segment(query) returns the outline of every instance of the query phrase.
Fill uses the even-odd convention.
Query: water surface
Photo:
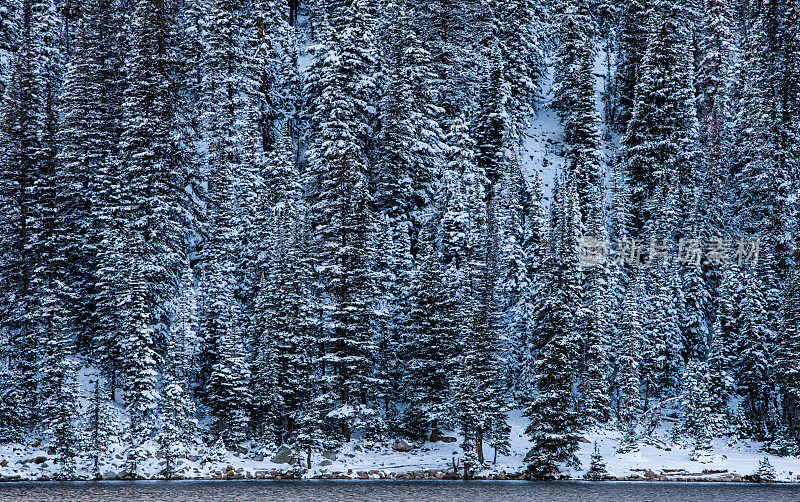
[[[613,502],[684,501],[688,502],[735,501],[757,502],[762,501],[800,501],[800,484],[764,485],[737,483],[692,483],[616,482],[599,483],[577,482],[463,481],[173,481],[133,482],[0,483],[0,502],[361,502],[582,502]]]

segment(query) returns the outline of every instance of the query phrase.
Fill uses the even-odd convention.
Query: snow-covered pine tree
[[[198,322],[192,270],[188,263],[184,267],[180,285],[180,292],[170,332],[167,349],[167,363],[164,373],[163,403],[160,407],[162,428],[159,438],[160,450],[167,462],[163,475],[168,479],[172,477],[176,457],[186,452],[188,446],[194,442],[198,427],[194,402],[190,387],[190,376],[195,372],[192,366],[197,338]]]
[[[326,369],[325,387],[330,396],[329,402],[336,404],[328,416],[345,440],[349,441],[355,429],[368,426],[375,412],[368,403],[376,383],[369,366],[375,351],[370,329],[372,312],[370,300],[371,283],[368,245],[369,219],[369,196],[367,191],[363,160],[358,157],[353,145],[346,145],[345,150],[329,158],[329,177],[325,179],[323,204],[318,205],[326,222],[318,228],[317,238],[323,265],[322,276],[326,278],[330,304],[330,312],[325,326],[324,353],[319,361]]]
[[[314,141],[309,148],[312,222],[320,283],[326,294],[324,307],[326,317],[320,341],[325,351],[318,361],[325,376],[322,401],[331,407],[325,415],[329,433],[349,441],[354,431],[372,421],[374,412],[369,403],[375,384],[370,366],[375,350],[371,333],[371,282],[368,243],[371,224],[367,158],[365,147],[372,130],[371,105],[376,87],[373,73],[375,61],[374,39],[363,1],[358,0],[350,7],[348,23],[330,44],[316,85],[320,93],[314,97],[311,123]]]
[[[587,278],[586,291],[583,296],[584,304],[580,326],[583,332],[584,358],[584,372],[581,383],[582,399],[582,416],[590,423],[606,423],[610,418],[611,410],[609,376],[609,359],[610,353],[609,331],[612,325],[609,321],[610,295],[606,263],[601,263],[595,266],[595,270],[583,271]]]
[[[216,0],[208,6],[206,37],[207,48],[203,57],[204,77],[202,84],[205,107],[203,111],[204,138],[209,144],[206,175],[208,186],[206,195],[209,221],[204,251],[206,256],[204,301],[201,317],[204,338],[203,377],[208,380],[215,366],[230,364],[220,361],[222,337],[229,336],[230,327],[243,325],[249,317],[238,318],[243,303],[250,299],[250,277],[245,272],[245,266],[253,257],[247,240],[251,235],[255,206],[252,187],[258,186],[262,160],[262,137],[258,130],[259,113],[257,91],[256,49],[254,39],[257,35],[247,6],[239,2],[227,0]],[[207,398],[215,401],[214,389],[206,389]]]
[[[533,0],[503,0],[493,3],[492,7],[497,31],[496,35],[500,49],[501,57],[504,62],[504,77],[509,86],[508,108],[511,118],[510,122],[512,136],[519,139],[522,128],[526,125],[536,106],[536,98],[540,88],[544,70],[544,54],[536,33],[543,29],[542,8]]]
[[[41,250],[40,263],[36,268],[32,285],[36,292],[36,302],[30,305],[31,326],[39,344],[37,358],[39,412],[43,425],[43,433],[50,445],[57,453],[61,468],[59,475],[66,479],[72,478],[75,473],[78,442],[75,424],[78,413],[78,384],[77,377],[78,363],[74,358],[75,349],[69,307],[74,304],[74,298],[66,283],[66,256],[63,250],[64,236],[63,221],[59,212],[58,187],[64,184],[60,175],[49,171],[39,184],[42,205],[42,228],[35,236]]]
[[[491,35],[491,31],[484,30],[475,21],[480,9],[488,8],[479,0],[440,0],[436,2],[415,3],[415,18],[428,50],[431,54],[437,78],[436,89],[440,96],[440,103],[446,112],[441,120],[442,128],[449,128],[453,120],[467,112],[474,102],[473,91],[473,78],[476,73],[475,62],[475,47],[477,39]]]
[[[636,269],[626,292],[622,307],[621,338],[617,356],[618,423],[623,435],[623,440],[619,449],[623,452],[636,449],[637,433],[636,428],[642,409],[640,370],[642,362],[642,351],[645,341],[645,335],[643,323],[642,301],[645,296],[643,285],[643,271]]]
[[[175,28],[174,4],[149,0],[138,0],[131,15],[131,53],[127,60],[126,88],[123,97],[122,134],[120,144],[121,155],[122,203],[127,211],[127,231],[139,235],[133,242],[143,248],[130,252],[144,261],[139,265],[144,280],[148,283],[145,301],[156,322],[168,326],[166,306],[176,293],[180,266],[184,259],[190,202],[184,190],[188,183],[188,165],[183,145],[177,141],[176,115],[181,103],[177,98],[170,76],[175,66],[172,34]]]
[[[600,481],[608,479],[610,476],[607,470],[606,465],[600,453],[599,452],[597,442],[594,445],[594,450],[590,457],[591,458],[589,470],[584,475],[584,479],[592,481]]]
[[[564,123],[567,148],[565,170],[574,178],[579,225],[577,232],[589,239],[583,243],[605,245],[605,231],[600,200],[602,191],[599,121],[595,107],[594,49],[593,42],[597,28],[587,3],[579,1],[567,1],[557,5],[554,21],[558,42],[554,74],[554,99],[552,105],[558,112]],[[605,421],[608,417],[607,389],[603,382],[606,369],[605,365],[607,345],[604,341],[607,327],[604,320],[605,287],[608,276],[605,262],[585,268],[581,284],[583,291],[583,307],[579,312],[580,320],[576,326],[582,333],[579,351],[586,373],[582,382],[588,407],[585,411],[586,418],[592,421]]]
[[[782,21],[785,3],[776,1],[763,1],[750,6],[747,36],[744,42],[743,67],[743,97],[737,119],[737,145],[735,161],[737,204],[737,223],[745,236],[761,239],[762,263],[770,254],[776,262],[758,272],[766,292],[775,287],[774,280],[783,278],[789,269],[787,261],[789,250],[788,228],[791,211],[789,207],[791,172],[797,169],[797,160],[792,157],[792,142],[787,138],[796,138],[797,133],[794,129],[791,106],[785,107],[790,95],[797,92],[786,84],[782,58],[774,56],[781,54],[782,36],[785,28]],[[769,302],[765,306],[772,317],[775,313],[777,303]]]
[[[35,267],[31,287],[35,294],[35,300],[27,305],[30,327],[38,343],[37,364],[40,417],[43,421],[45,435],[59,455],[62,465],[62,474],[67,477],[74,474],[74,459],[77,443],[73,422],[77,414],[77,363],[72,359],[75,349],[73,338],[74,333],[70,311],[76,300],[68,285],[68,261],[64,245],[71,239],[66,235],[62,207],[64,200],[62,190],[69,180],[47,153],[44,168],[40,174],[33,191],[37,200],[37,215],[38,223],[31,226],[31,238],[35,245],[38,262]]]
[[[712,429],[712,433],[717,434],[725,430],[728,424],[728,400],[732,394],[732,386],[731,365],[729,355],[731,347],[726,347],[726,342],[723,337],[719,313],[712,328],[712,339],[706,364],[708,377],[710,418]]]
[[[59,475],[66,479],[70,479],[74,476],[76,467],[75,462],[78,449],[77,431],[75,422],[78,416],[78,385],[77,374],[78,364],[72,356],[73,351],[72,340],[68,322],[58,304],[64,298],[53,298],[48,295],[41,311],[43,315],[39,322],[41,325],[42,359],[39,364],[41,371],[38,393],[41,400],[41,412],[43,433],[51,447],[56,451],[61,467]],[[51,278],[54,282],[58,279]]]
[[[0,141],[4,146],[0,155],[0,212],[2,219],[0,227],[0,275],[3,285],[3,295],[0,301],[0,316],[3,329],[11,334],[14,351],[13,361],[21,389],[18,395],[24,400],[16,404],[29,422],[24,425],[36,425],[36,368],[37,342],[34,331],[35,285],[39,253],[46,242],[36,239],[47,235],[42,212],[55,202],[43,185],[54,181],[54,133],[56,119],[53,101],[57,85],[54,65],[59,52],[54,44],[58,22],[53,4],[47,0],[38,0],[22,3],[22,16],[26,21],[5,93],[2,98]]]
[[[452,381],[454,415],[464,430],[464,460],[465,476],[469,476],[472,471],[480,468],[484,461],[483,440],[488,439],[497,445],[502,440],[500,432],[505,429],[506,418],[504,398],[500,391],[500,366],[496,334],[492,328],[487,298],[489,287],[487,283],[487,235],[488,231],[485,193],[487,182],[483,169],[475,163],[467,161],[465,165],[467,171],[463,173],[464,195],[463,256],[464,260],[458,292],[458,311],[462,313],[460,327],[460,356],[455,376]],[[470,155],[466,151],[460,155]]]
[[[486,224],[483,285],[485,289],[480,298],[483,310],[487,316],[487,328],[495,332],[491,335],[497,344],[499,337],[498,315],[502,316],[503,299],[498,298],[499,275],[501,271],[499,267],[501,230],[499,223],[502,183],[505,173],[516,177],[513,159],[511,155],[510,118],[507,110],[509,90],[508,84],[503,77],[503,65],[498,48],[493,46],[484,50],[482,56],[486,58],[474,117],[475,161],[476,167],[486,178],[485,196]],[[508,194],[514,198],[519,194]]]
[[[774,481],[776,477],[776,472],[774,466],[769,462],[769,458],[765,456],[764,459],[759,461],[759,466],[756,472],[756,476],[760,479],[765,481],[770,482]]]
[[[477,189],[473,183],[486,183],[482,178],[476,182],[475,149],[475,142],[468,130],[468,125],[462,117],[455,119],[447,135],[446,164],[442,181],[444,192],[446,196],[445,204],[439,230],[440,239],[439,246],[444,271],[449,281],[460,280],[461,274],[467,265],[467,256],[471,251],[470,244],[477,245],[467,240],[471,220],[467,211],[467,195],[474,195],[469,190]],[[481,186],[480,193],[481,198],[485,189]],[[476,211],[485,211],[485,208],[475,208]],[[459,287],[453,286],[457,292]]]
[[[64,253],[69,265],[67,272],[70,286],[75,292],[77,305],[73,310],[78,348],[92,346],[94,359],[108,377],[118,371],[119,361],[113,354],[120,316],[116,309],[116,288],[112,287],[113,279],[107,275],[115,272],[119,264],[108,259],[118,257],[113,249],[120,226],[119,208],[120,202],[117,153],[120,136],[121,101],[123,78],[119,45],[116,39],[120,30],[120,14],[112,0],[93,0],[82,5],[82,16],[72,30],[76,34],[65,76],[61,99],[63,118],[58,137],[60,148],[58,160],[65,180],[61,188],[62,196],[61,211],[66,235]]]
[[[386,89],[381,100],[380,117],[381,130],[377,139],[375,202],[379,210],[387,214],[397,240],[400,232],[410,232],[412,255],[416,255],[419,245],[419,235],[434,194],[433,181],[439,177],[444,140],[444,136],[436,120],[443,110],[437,106],[433,86],[435,79],[430,55],[416,35],[406,9],[393,3],[386,8],[386,16],[392,20],[387,23],[387,44],[383,61],[387,75]],[[400,275],[409,271],[397,271]]]
[[[559,41],[556,58],[553,83],[554,100],[552,105],[563,119],[565,127],[565,141],[568,145],[566,155],[567,168],[575,178],[578,208],[584,230],[598,226],[600,205],[598,199],[601,192],[600,140],[599,118],[595,109],[595,92],[593,35],[596,30],[596,25],[588,10],[588,5],[581,1],[565,1],[555,19]]]
[[[253,338],[256,345],[253,369],[254,419],[258,436],[283,444],[291,440],[313,399],[313,369],[311,365],[314,343],[309,318],[312,314],[309,303],[311,274],[308,259],[307,213],[301,199],[300,176],[295,165],[291,140],[287,128],[281,141],[269,158],[259,209],[262,214],[255,220],[256,232],[255,238],[261,248],[255,265],[260,276],[257,281],[258,291],[254,303],[256,322]]]
[[[8,78],[10,74],[10,68],[11,62],[17,49],[19,34],[19,3],[16,1],[9,1],[0,6],[0,97],[5,94],[6,84]]]
[[[484,441],[488,438],[493,446],[497,447],[505,443],[503,435],[508,433],[504,399],[501,393],[499,362],[496,356],[495,343],[491,336],[488,316],[478,301],[473,301],[461,307],[461,312],[470,312],[463,318],[462,337],[462,349],[460,363],[452,383],[455,388],[453,402],[457,419],[462,424],[464,439],[463,445],[465,471],[468,477],[473,470],[480,470],[485,460],[483,448]]]
[[[126,78],[122,106],[119,174],[124,221],[119,230],[125,237],[124,262],[117,257],[111,265],[118,270],[115,278],[125,295],[117,306],[121,311],[123,332],[119,341],[120,360],[125,378],[126,403],[131,414],[134,445],[145,439],[154,424],[152,414],[158,398],[156,387],[156,338],[167,336],[170,302],[177,293],[180,266],[185,260],[190,201],[184,189],[188,182],[188,166],[183,145],[177,139],[177,111],[181,105],[177,97],[171,76],[175,68],[175,51],[173,34],[175,27],[175,4],[152,0],[137,0],[130,15],[130,51],[126,59]]]
[[[298,58],[297,35],[287,15],[284,2],[266,1],[255,2],[252,14],[255,18],[254,26],[248,26],[249,30],[256,30],[256,57],[254,63],[261,73],[257,92],[259,113],[258,128],[261,134],[261,148],[266,152],[272,152],[280,142],[286,125],[291,136],[295,136],[297,115],[300,96],[300,76],[298,70]]]
[[[741,306],[740,329],[735,345],[736,359],[734,363],[737,390],[744,398],[742,413],[747,421],[745,425],[755,437],[764,437],[772,411],[774,382],[773,335],[769,327],[762,283],[754,270],[746,270],[745,281]]]
[[[620,159],[631,188],[632,228],[641,231],[650,223],[661,218],[663,211],[679,211],[677,201],[683,200],[682,193],[689,192],[695,182],[693,158],[693,128],[695,124],[695,109],[693,101],[693,72],[687,16],[683,3],[662,1],[654,5],[649,26],[646,50],[639,67],[632,115],[623,141]],[[658,238],[671,237],[676,228],[660,229]],[[669,217],[663,224],[675,224]]]
[[[508,361],[520,346],[524,331],[523,313],[525,302],[530,291],[530,280],[528,274],[528,261],[524,250],[525,238],[524,218],[522,202],[525,180],[519,168],[519,163],[515,160],[508,163],[502,177],[498,205],[497,225],[498,229],[497,243],[498,264],[496,290],[496,306],[495,319],[496,329],[501,333],[500,340],[503,360]],[[507,365],[503,377],[507,385],[513,385],[515,365]]]
[[[110,445],[119,440],[118,432],[123,429],[116,420],[116,411],[110,403],[103,398],[102,388],[99,377],[94,380],[93,390],[89,402],[89,406],[86,412],[83,426],[85,439],[82,451],[88,456],[91,463],[91,474],[94,479],[101,479],[102,474],[100,468],[101,461],[105,460]]]
[[[49,417],[46,423],[46,434],[50,435],[52,445],[56,452],[58,460],[61,464],[61,472],[57,474],[58,478],[69,480],[74,479],[77,467],[78,451],[78,440],[76,424],[80,411],[78,402],[79,392],[78,374],[79,362],[65,356],[60,363],[62,376],[55,398],[47,404]]]
[[[535,391],[535,384],[532,371],[536,352],[539,348],[536,313],[538,300],[542,294],[544,270],[544,261],[547,245],[545,237],[546,229],[541,179],[535,171],[526,187],[527,197],[523,199],[524,232],[523,247],[526,258],[528,289],[522,293],[518,312],[519,336],[518,345],[512,348],[513,366],[511,371],[513,376],[510,381],[513,394],[522,404],[527,404]]]
[[[399,430],[401,414],[397,412],[397,404],[402,402],[404,368],[402,362],[404,358],[402,351],[401,329],[405,321],[408,304],[408,279],[399,279],[395,273],[397,260],[402,260],[402,254],[392,238],[394,231],[387,216],[383,215],[374,219],[370,247],[373,255],[370,259],[372,264],[373,292],[373,306],[372,328],[374,332],[377,351],[374,366],[375,375],[382,383],[376,390],[375,399],[382,401],[386,426],[391,430]],[[403,250],[410,247],[402,243]],[[408,268],[402,264],[403,270]],[[406,231],[400,235],[407,235]]]
[[[645,334],[641,366],[642,384],[644,388],[644,406],[648,408],[652,401],[672,397],[679,394],[683,363],[680,356],[681,347],[680,292],[676,267],[672,264],[661,264],[655,263],[646,268],[651,286],[645,305],[647,316],[644,322]]]
[[[166,464],[160,474],[166,479],[170,479],[174,476],[175,466],[178,456],[186,454],[187,447],[190,442],[187,437],[192,437],[197,427],[196,420],[193,415],[194,405],[191,395],[180,385],[172,375],[166,375],[163,391],[163,401],[160,408],[162,420],[162,428],[158,437],[159,451]]]
[[[404,423],[408,425],[410,435],[435,441],[441,436],[441,430],[453,426],[450,393],[450,380],[454,377],[458,344],[457,309],[454,292],[449,289],[442,271],[438,254],[428,242],[424,247],[420,269],[414,276],[409,293],[409,308],[403,329],[403,356],[407,358],[404,387],[409,405],[405,412]]]
[[[680,323],[682,332],[681,339],[681,354],[685,362],[692,360],[699,361],[706,359],[709,350],[710,330],[708,318],[711,308],[711,295],[700,259],[691,260],[682,267],[682,283],[679,287],[683,293],[684,301]],[[697,240],[697,246],[702,246],[701,241]]]
[[[707,365],[692,362],[687,365],[683,375],[684,392],[681,401],[681,419],[678,425],[679,433],[687,435],[693,447],[690,456],[690,460],[703,461],[712,449],[711,442],[712,432],[712,410],[710,404],[710,392]]]
[[[224,316],[221,320],[225,328],[218,341],[218,358],[211,370],[208,383],[209,399],[214,416],[213,431],[221,437],[227,448],[237,447],[247,437],[252,399],[250,387],[250,370],[240,327],[236,324],[239,314],[235,305],[229,304],[227,310],[222,311]],[[217,274],[211,278],[224,282]],[[227,300],[234,301],[229,296]]]
[[[531,438],[532,448],[525,458],[528,474],[539,479],[558,475],[560,464],[577,467],[579,463],[576,454],[578,448],[580,417],[574,408],[572,390],[575,379],[570,362],[577,360],[578,342],[575,323],[580,297],[581,270],[578,261],[578,231],[580,219],[574,178],[568,175],[560,186],[559,202],[562,206],[557,217],[557,226],[553,232],[552,254],[545,263],[547,270],[542,301],[540,308],[539,329],[543,331],[543,347],[536,357],[533,369],[537,392],[524,414],[532,420],[526,432]]]
[[[790,434],[795,441],[800,440],[800,274],[795,271],[787,278],[782,297],[781,313],[782,319],[782,331],[779,335],[777,346],[776,361],[776,378],[781,384],[782,418]]]
[[[131,425],[131,441],[134,449],[149,438],[155,423],[154,413],[160,396],[157,387],[157,368],[158,355],[155,350],[155,337],[152,312],[148,307],[148,283],[141,268],[143,258],[141,254],[143,246],[131,238],[128,247],[132,254],[128,260],[124,271],[128,278],[125,284],[127,289],[123,298],[124,303],[118,307],[123,311],[123,323],[122,338],[118,341],[123,381],[124,401],[130,417]]]
[[[616,45],[617,49],[614,88],[613,124],[616,130],[625,133],[634,111],[635,89],[641,75],[640,69],[641,61],[647,46],[648,22],[652,4],[649,0],[635,0],[621,3],[619,23],[616,33]]]
[[[699,35],[700,60],[697,70],[697,114],[700,125],[697,143],[702,153],[699,192],[701,196],[697,203],[703,212],[702,217],[706,232],[718,237],[722,230],[725,193],[729,181],[727,173],[730,142],[730,108],[728,88],[731,74],[730,66],[734,51],[731,31],[732,21],[728,0],[704,0]]]

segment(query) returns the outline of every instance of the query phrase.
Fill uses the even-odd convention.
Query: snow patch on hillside
[[[558,172],[563,168],[564,160],[564,128],[560,118],[548,105],[552,99],[553,71],[552,65],[548,65],[542,87],[543,92],[537,112],[531,119],[529,127],[523,132],[523,141],[520,151],[521,171],[530,181],[537,173],[541,181],[545,207],[549,207],[555,180]]]

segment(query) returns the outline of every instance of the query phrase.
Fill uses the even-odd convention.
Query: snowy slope
[[[520,151],[521,167],[523,174],[530,180],[537,173],[541,181],[545,206],[549,207],[554,182],[557,174],[563,168],[564,160],[563,156],[564,148],[564,127],[556,113],[548,106],[552,98],[553,71],[552,66],[548,65],[548,70],[543,83],[543,94],[539,104],[537,113],[530,121],[530,125],[523,133],[523,143]]]
[[[548,65],[548,70],[542,85],[543,93],[539,101],[537,113],[531,118],[529,127],[524,132],[523,142],[520,152],[522,172],[530,180],[537,173],[541,181],[545,206],[548,207],[552,196],[553,185],[557,175],[564,166],[564,127],[560,118],[549,106],[552,99],[553,69],[552,65]],[[602,164],[606,182],[606,194],[610,194],[611,169],[607,166],[613,161],[611,157],[617,148],[619,137],[605,126],[605,95],[610,77],[610,65],[607,53],[603,50],[599,50],[596,55],[594,68],[595,80],[595,95],[596,111],[600,121]]]

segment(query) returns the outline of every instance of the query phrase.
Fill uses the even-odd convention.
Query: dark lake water
[[[800,501],[800,485],[762,485],[734,483],[671,483],[625,482],[594,483],[574,482],[537,482],[383,481],[193,481],[153,482],[20,483],[0,483],[0,502],[282,502],[510,502],[604,502],[684,501],[689,502],[730,501]]]

